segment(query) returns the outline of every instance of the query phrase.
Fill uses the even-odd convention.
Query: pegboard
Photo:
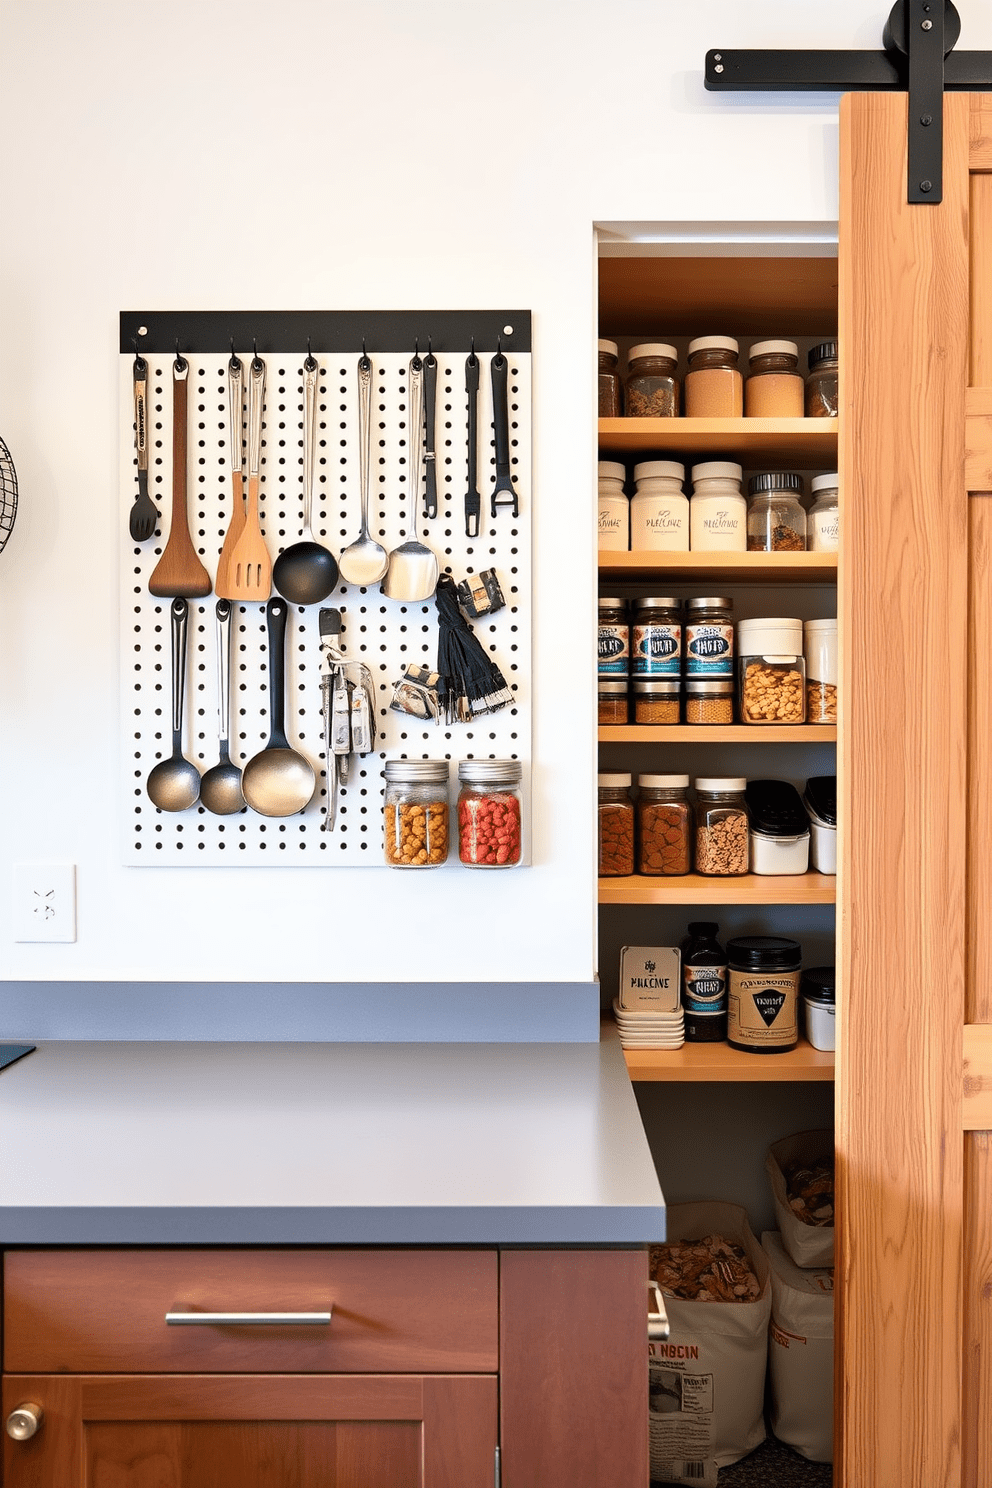
[[[348,659],[366,661],[376,682],[377,752],[352,761],[349,782],[340,788],[334,833],[320,830],[326,802],[318,606],[290,606],[286,646],[286,728],[290,744],[311,761],[317,777],[317,792],[304,812],[283,819],[260,816],[247,807],[230,816],[215,816],[199,803],[185,812],[161,812],[147,797],[145,781],[154,764],[171,753],[171,601],[150,596],[147,583],[167,540],[172,500],[172,324],[139,345],[148,366],[148,490],[161,515],[154,539],[134,545],[126,524],[136,494],[132,351],[122,349],[139,324],[149,328],[153,316],[123,315],[120,372],[122,761],[125,799],[123,857],[128,865],[272,865],[382,867],[383,760],[400,757],[449,759],[451,806],[458,791],[457,760],[473,757],[513,757],[523,762],[523,864],[530,861],[531,624],[531,353],[508,346],[511,467],[520,502],[517,519],[505,506],[492,518],[488,498],[495,480],[490,363],[496,348],[474,347],[480,360],[478,482],[482,497],[481,534],[466,538],[463,506],[467,477],[466,345],[450,350],[432,348],[438,360],[436,420],[438,511],[434,521],[423,518],[423,491],[415,509],[419,537],[437,552],[440,569],[458,579],[495,567],[506,601],[505,609],[470,623],[515,695],[511,707],[453,725],[427,723],[389,709],[393,686],[409,664],[436,665],[438,632],[434,600],[407,604],[340,580],[322,604],[342,612],[341,650]],[[187,501],[192,542],[213,580],[231,514],[229,348],[193,351],[200,317],[187,314],[179,347],[190,366]],[[336,556],[359,534],[358,363],[363,344],[325,352],[314,335],[310,348],[319,365],[318,435],[312,532]],[[299,538],[302,521],[303,362],[308,352],[305,332],[292,351],[270,350],[260,334],[257,350],[266,367],[259,497],[261,527],[272,559]],[[375,350],[376,317],[362,317],[374,370],[369,530],[389,552],[413,533],[408,473],[407,376],[414,343],[400,350]],[[244,766],[269,740],[269,707],[265,605],[236,602],[232,608],[230,748],[234,762]],[[204,773],[218,758],[218,669],[214,594],[190,601],[183,753]],[[247,472],[247,377],[253,338],[234,347],[245,368],[244,445]],[[472,872],[458,862],[454,813],[451,848],[442,872]],[[523,338],[520,311],[496,318]]]

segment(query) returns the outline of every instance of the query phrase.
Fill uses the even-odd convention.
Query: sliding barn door
[[[844,685],[838,770],[843,807],[843,865],[839,885],[840,986],[837,1058],[839,1483],[850,1488],[984,1488],[992,1484],[992,556],[992,97],[952,93],[945,98],[943,203],[933,206],[906,204],[907,98],[903,93],[846,96],[841,109],[840,311],[842,553],[840,591]]]

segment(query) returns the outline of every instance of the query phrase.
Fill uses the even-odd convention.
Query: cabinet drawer
[[[227,1250],[170,1250],[166,1251],[8,1252],[4,1259],[4,1369],[9,1372],[117,1373],[122,1372],[497,1372],[497,1256],[495,1251]],[[319,1313],[331,1311],[330,1325],[216,1322],[199,1325],[168,1325],[165,1314]]]

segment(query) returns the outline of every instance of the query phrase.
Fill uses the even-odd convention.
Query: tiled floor
[[[763,1445],[736,1464],[721,1470],[719,1474],[719,1488],[832,1488],[832,1464],[810,1462],[774,1438],[770,1437]]]

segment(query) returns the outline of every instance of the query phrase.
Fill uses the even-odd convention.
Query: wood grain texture
[[[992,172],[992,98],[986,94],[976,94],[971,96],[970,134],[969,143],[969,165],[972,172]]]
[[[600,458],[664,450],[670,454],[688,453],[695,456],[703,449],[711,460],[729,456],[746,467],[775,461],[796,469],[832,469],[837,456],[837,419],[681,418],[642,418],[624,417],[599,420]]]
[[[992,1023],[992,875],[987,848],[992,839],[992,736],[989,729],[989,707],[992,696],[992,497],[973,496],[968,501],[969,529],[968,707],[967,842],[968,861],[966,999],[965,1016],[969,1024]]]
[[[13,1441],[4,1430],[2,1440],[2,1473],[0,1479],[5,1488],[73,1488],[85,1484],[80,1380],[67,1378],[5,1377],[2,1383],[2,1420],[6,1420],[11,1411],[28,1401],[42,1406],[44,1415],[41,1428],[33,1438],[24,1442]]]
[[[705,334],[709,327],[720,325],[722,334],[752,336],[796,335],[832,338],[837,314],[837,258],[679,257],[652,257],[602,257],[599,261],[599,322],[602,336],[641,336],[649,332],[660,337]],[[700,308],[706,306],[706,329],[701,329]]]
[[[842,99],[840,181],[841,523],[845,544],[839,570],[842,709],[838,766],[841,821],[838,936],[837,1118],[839,1478],[846,1488],[959,1485],[962,1280],[961,1030],[964,1019],[966,655],[967,500],[963,474],[968,325],[968,97],[947,94],[944,112],[944,200],[938,207],[906,203],[907,96],[854,94]],[[882,987],[902,989],[897,997],[877,995]]]
[[[256,1250],[234,1251],[171,1250],[167,1251],[26,1251],[7,1254],[5,1273],[5,1368],[25,1372],[154,1372],[440,1371],[495,1372],[498,1364],[497,1258],[494,1250]],[[163,1322],[166,1311],[312,1310],[334,1304],[330,1327],[169,1327]]]
[[[625,582],[682,576],[681,582],[706,582],[710,581],[758,583],[764,585],[778,583],[813,582],[832,583],[836,581],[838,558],[837,552],[760,553],[706,552],[660,552],[636,550],[625,552],[599,552],[598,563],[600,581],[618,579]]]
[[[424,1380],[423,1436],[424,1450],[424,1481],[431,1488],[491,1488],[494,1481],[495,1451],[498,1441],[498,1391],[495,1376],[434,1376]]]
[[[716,875],[690,874],[660,878],[638,875],[598,879],[598,903],[603,904],[792,904],[833,903],[836,897],[836,876],[808,872],[800,875],[766,875],[750,874],[737,877],[724,877]],[[773,727],[762,729],[755,727],[754,732],[764,734],[766,742],[774,743],[776,731]]]
[[[647,1256],[645,1251],[519,1251],[501,1253],[501,1423],[503,1488],[647,1488],[648,1473]]]
[[[969,301],[970,311],[969,384],[974,387],[992,385],[992,254],[988,251],[992,240],[992,174],[971,174],[969,182],[970,250],[970,284]]]
[[[835,1053],[815,1049],[803,1039],[794,1051],[782,1054],[762,1056],[735,1049],[724,1043],[689,1043],[676,1050],[628,1049],[623,1052],[631,1081],[751,1082],[831,1081],[834,1077]]]
[[[963,1085],[962,1124],[965,1131],[992,1132],[992,1023],[967,1024],[963,1031]]]
[[[988,1131],[966,1133],[965,1142],[965,1233],[963,1395],[963,1457],[962,1488],[986,1488],[992,1481],[992,1134]]]

